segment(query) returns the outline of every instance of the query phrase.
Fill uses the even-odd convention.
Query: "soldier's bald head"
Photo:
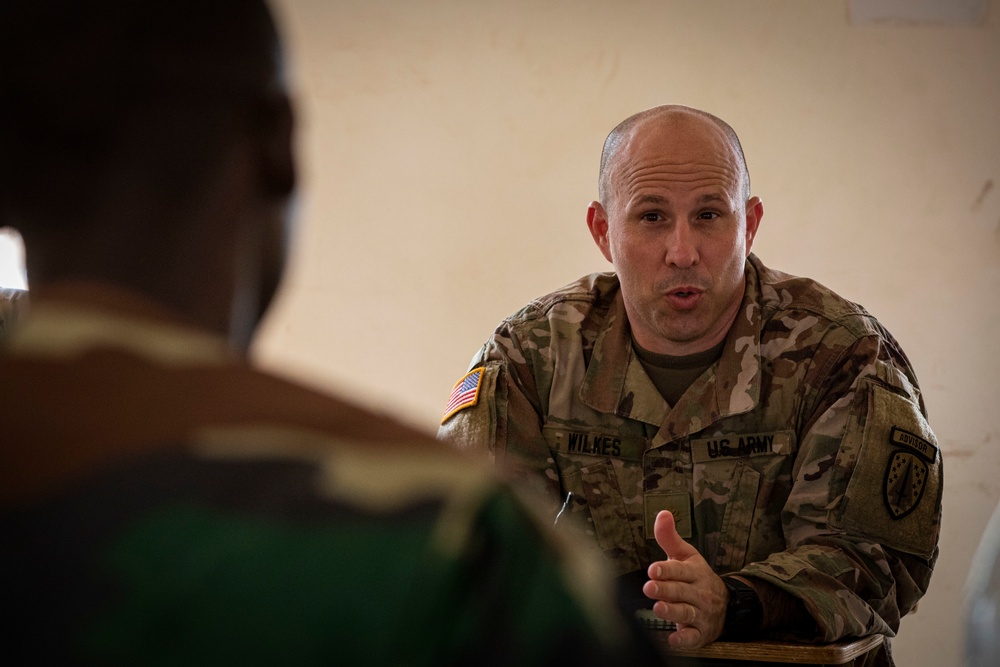
[[[645,110],[631,116],[623,121],[611,131],[605,141],[601,158],[599,178],[599,200],[606,209],[611,207],[614,196],[614,175],[621,166],[622,160],[627,158],[628,147],[638,137],[650,130],[665,126],[694,122],[707,124],[722,133],[740,173],[740,194],[743,202],[750,198],[750,180],[742,147],[737,134],[729,124],[708,112],[680,105],[664,105]]]

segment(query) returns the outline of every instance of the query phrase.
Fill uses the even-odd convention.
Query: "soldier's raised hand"
[[[668,560],[653,562],[648,569],[649,580],[643,587],[643,594],[656,601],[652,609],[658,617],[677,623],[677,630],[668,639],[671,646],[677,648],[698,648],[719,637],[723,630],[728,599],[728,592],[722,579],[716,575],[698,551],[678,534],[673,515],[668,511],[661,511],[656,518],[654,526],[654,538],[668,556]]]

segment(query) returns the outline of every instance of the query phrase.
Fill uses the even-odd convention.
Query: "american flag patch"
[[[445,422],[453,415],[463,409],[477,405],[480,387],[485,368],[479,367],[472,370],[455,385],[448,402],[441,423]]]

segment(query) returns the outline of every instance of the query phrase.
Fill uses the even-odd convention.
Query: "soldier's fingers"
[[[691,627],[697,621],[698,615],[696,608],[692,605],[684,602],[676,603],[673,602],[669,603],[659,600],[653,606],[653,613],[660,618],[667,620],[672,621],[680,626]]]
[[[697,581],[701,575],[700,569],[692,563],[680,561],[658,561],[651,564],[646,572],[651,579],[678,581],[688,583],[693,583]]]
[[[701,641],[703,636],[701,631],[695,627],[690,626],[680,627],[668,636],[668,642],[672,648],[678,648],[689,649],[701,647],[705,642]]]
[[[650,580],[643,585],[642,592],[648,597],[655,600],[662,600],[671,603],[692,603],[696,601],[695,593],[690,585],[677,582],[667,581]]]

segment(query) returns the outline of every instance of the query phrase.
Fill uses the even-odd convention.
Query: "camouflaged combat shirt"
[[[720,359],[689,387],[674,407],[666,405],[635,355],[618,280],[612,273],[594,274],[535,301],[504,321],[475,358],[464,385],[457,385],[439,436],[487,445],[496,463],[544,493],[556,511],[575,513],[602,551],[613,575],[641,569],[665,556],[653,538],[653,521],[659,510],[672,509],[679,529],[719,574],[735,572],[765,580],[801,599],[818,624],[820,641],[879,633],[892,637],[900,620],[925,592],[937,553],[942,485],[941,457],[909,362],[891,335],[866,311],[815,282],[768,269],[752,254],[746,264],[746,294]],[[876,663],[889,664],[885,653]]]
[[[4,664],[101,665],[416,665],[494,664],[659,665],[654,646],[606,611],[612,600],[602,572],[552,536],[487,468],[401,424],[253,368],[229,352],[222,336],[188,326],[142,296],[107,286],[86,285],[43,299],[36,289],[30,313],[0,347],[0,532],[0,584],[7,613]]]

